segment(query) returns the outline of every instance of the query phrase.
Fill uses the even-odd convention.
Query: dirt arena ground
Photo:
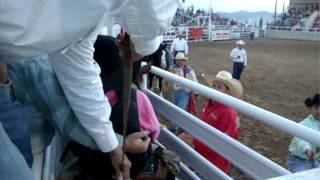
[[[248,56],[248,66],[240,77],[244,87],[244,93],[243,100],[297,122],[301,121],[306,116],[308,112],[304,105],[304,99],[320,91],[320,42],[269,39],[265,38],[247,42],[246,48]],[[241,131],[239,141],[282,166],[286,168],[286,161],[288,146],[292,138],[292,136],[279,131],[256,120],[241,113]],[[208,74],[213,76],[221,70],[226,70],[232,73],[232,62],[229,58],[230,50],[235,47],[235,41],[218,41],[216,42],[200,42],[190,43],[190,50],[189,56],[191,60],[190,63],[194,69],[200,82],[207,84],[200,74]],[[248,179],[234,168],[230,175],[236,179]],[[198,108],[202,107],[206,99],[201,96]],[[169,95],[167,90],[165,96]]]

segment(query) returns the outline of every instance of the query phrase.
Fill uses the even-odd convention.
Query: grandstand
[[[294,27],[293,28],[297,29],[302,28],[319,28],[320,26],[319,2],[319,0],[291,0],[289,6],[286,11],[279,15],[278,20],[272,23],[273,26]]]
[[[265,35],[266,37],[284,39],[306,40],[315,41],[320,41],[320,17],[319,4],[319,0],[291,0],[288,8],[283,13],[278,16],[275,21],[270,24],[268,24],[267,29]]]

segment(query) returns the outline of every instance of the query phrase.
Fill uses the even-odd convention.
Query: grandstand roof
[[[320,0],[290,0],[290,5],[297,5],[306,4],[304,5],[309,4],[313,4],[320,3]]]

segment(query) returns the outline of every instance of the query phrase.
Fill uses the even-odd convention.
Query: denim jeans
[[[187,106],[189,101],[189,96],[190,92],[183,89],[178,89],[180,90],[174,90],[173,93],[173,98],[172,96],[173,102],[174,104],[184,110],[187,110]]]
[[[24,120],[24,115],[22,106],[17,103],[13,103],[8,95],[4,90],[0,88],[0,180],[29,180],[33,179],[30,168],[28,166],[28,163],[30,167],[33,159],[31,151],[30,138],[27,124]]]
[[[178,90],[173,90],[172,97],[173,104],[174,104],[180,108],[186,111],[187,111],[187,107],[189,100],[190,92],[185,90],[186,89],[180,89]],[[174,122],[171,122],[171,129],[175,131],[175,134],[178,134],[182,131],[178,127]]]
[[[3,128],[8,136],[11,140],[17,147],[24,157],[27,164],[31,167],[33,159],[32,151],[31,146],[31,140],[30,136],[28,123],[26,117],[26,111],[25,111],[23,106],[16,101],[12,101],[11,97],[8,96],[9,92],[8,94],[5,89],[0,88],[0,121],[2,124]]]
[[[288,156],[288,161],[287,159],[288,167],[289,171],[293,172],[293,173],[306,170],[315,168],[319,168],[320,167],[320,163],[319,161],[314,159],[312,160],[303,159],[293,155],[289,153]]]

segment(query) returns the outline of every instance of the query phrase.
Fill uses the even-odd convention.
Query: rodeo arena
[[[276,12],[281,1],[275,0],[275,11],[270,21],[261,18],[259,23],[253,24],[221,15],[210,8],[198,9],[176,0],[111,1],[107,0],[89,1],[80,0],[77,5],[70,1],[54,0],[47,2],[32,0],[27,2],[0,0],[0,180],[48,180],[149,179],[201,179],[216,180],[225,179],[320,180],[320,17],[319,0],[290,0],[288,7],[283,6],[282,12]]]

